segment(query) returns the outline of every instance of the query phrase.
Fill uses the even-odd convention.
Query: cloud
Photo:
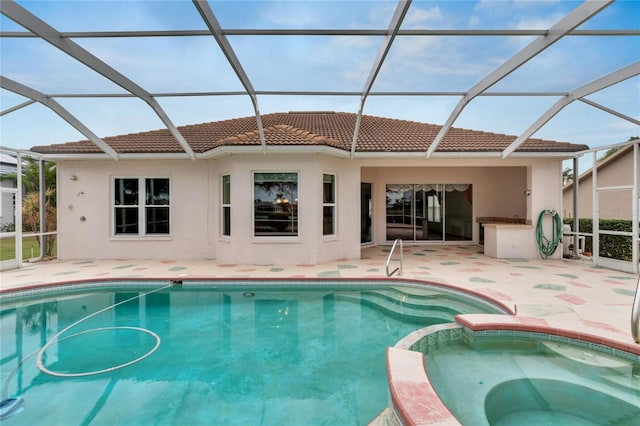
[[[543,1],[539,0],[533,1],[508,1],[482,0],[474,7],[469,23],[473,28],[482,27],[497,29],[547,29],[553,25],[570,12],[575,6],[575,2],[565,1]],[[516,41],[521,38],[515,38]]]
[[[295,28],[305,28],[316,27],[324,22],[322,9],[319,10],[313,6],[313,4],[306,3],[304,8],[300,7],[296,7],[295,3],[287,2],[270,2],[263,4],[266,6],[260,8],[259,15],[262,21],[272,24],[276,27]]]
[[[479,17],[475,16],[473,16],[469,18],[468,25],[471,29],[472,28],[480,26],[481,21]]]
[[[521,10],[529,11],[532,9],[538,9],[542,7],[549,7],[553,5],[561,3],[567,0],[502,0],[498,1],[494,0],[479,0],[474,7],[474,10],[479,11],[488,11],[506,13]]]
[[[252,9],[257,17],[260,27],[286,28],[353,28],[357,29],[368,28],[387,28],[395,7],[395,3],[388,1],[302,1],[249,2],[233,2],[245,6],[236,13],[244,13],[246,9]],[[246,20],[243,26],[247,27]]]
[[[545,30],[551,27],[561,20],[565,15],[564,13],[555,13],[552,15],[547,16],[531,17],[527,16],[517,20],[515,23],[515,29],[528,30]]]
[[[177,38],[155,37],[154,38],[81,40],[80,44],[96,56],[145,89],[151,92],[224,90],[222,91],[242,90],[242,86],[233,72],[227,60],[212,37],[183,37]]]
[[[426,24],[433,22],[439,22],[443,20],[442,10],[438,6],[428,9],[424,9],[417,7],[411,8],[407,14],[403,23],[403,28],[423,28],[429,26]]]

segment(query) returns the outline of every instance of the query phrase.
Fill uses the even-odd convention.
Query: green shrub
[[[599,256],[620,260],[628,261],[632,261],[632,237],[628,236],[606,235],[601,235],[599,242]],[[599,230],[626,232],[632,232],[632,221],[615,219],[611,220],[600,219],[599,224]],[[579,221],[579,233],[593,233],[593,223],[592,219],[582,217]],[[585,252],[593,252],[593,237],[585,237]],[[565,218],[562,223],[569,224],[573,228],[573,218]]]

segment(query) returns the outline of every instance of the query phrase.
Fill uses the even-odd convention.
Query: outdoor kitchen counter
[[[535,228],[530,224],[524,224],[497,222],[489,222],[482,224],[484,231],[484,254],[491,257],[498,258],[535,258],[539,255],[535,239]]]

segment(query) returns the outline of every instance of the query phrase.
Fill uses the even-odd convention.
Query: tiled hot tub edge
[[[387,366],[391,403],[402,424],[408,426],[431,425],[461,425],[441,401],[431,384],[424,368],[424,354],[414,351],[392,347],[387,349]]]
[[[532,318],[496,315],[473,314],[456,316],[457,323],[452,323],[432,326],[417,330],[406,336],[393,347],[387,349],[387,369],[391,407],[403,425],[461,425],[444,404],[431,384],[424,363],[424,358],[431,350],[450,345],[461,339],[471,339],[475,336],[491,335],[534,338],[562,342],[569,342],[637,362],[640,355],[640,346],[625,345],[621,342],[571,330],[541,326]]]

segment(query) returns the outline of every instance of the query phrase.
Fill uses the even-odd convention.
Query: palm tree
[[[573,169],[569,167],[568,167],[563,170],[562,176],[563,180],[563,185],[567,185],[569,182],[573,182],[574,178]]]

